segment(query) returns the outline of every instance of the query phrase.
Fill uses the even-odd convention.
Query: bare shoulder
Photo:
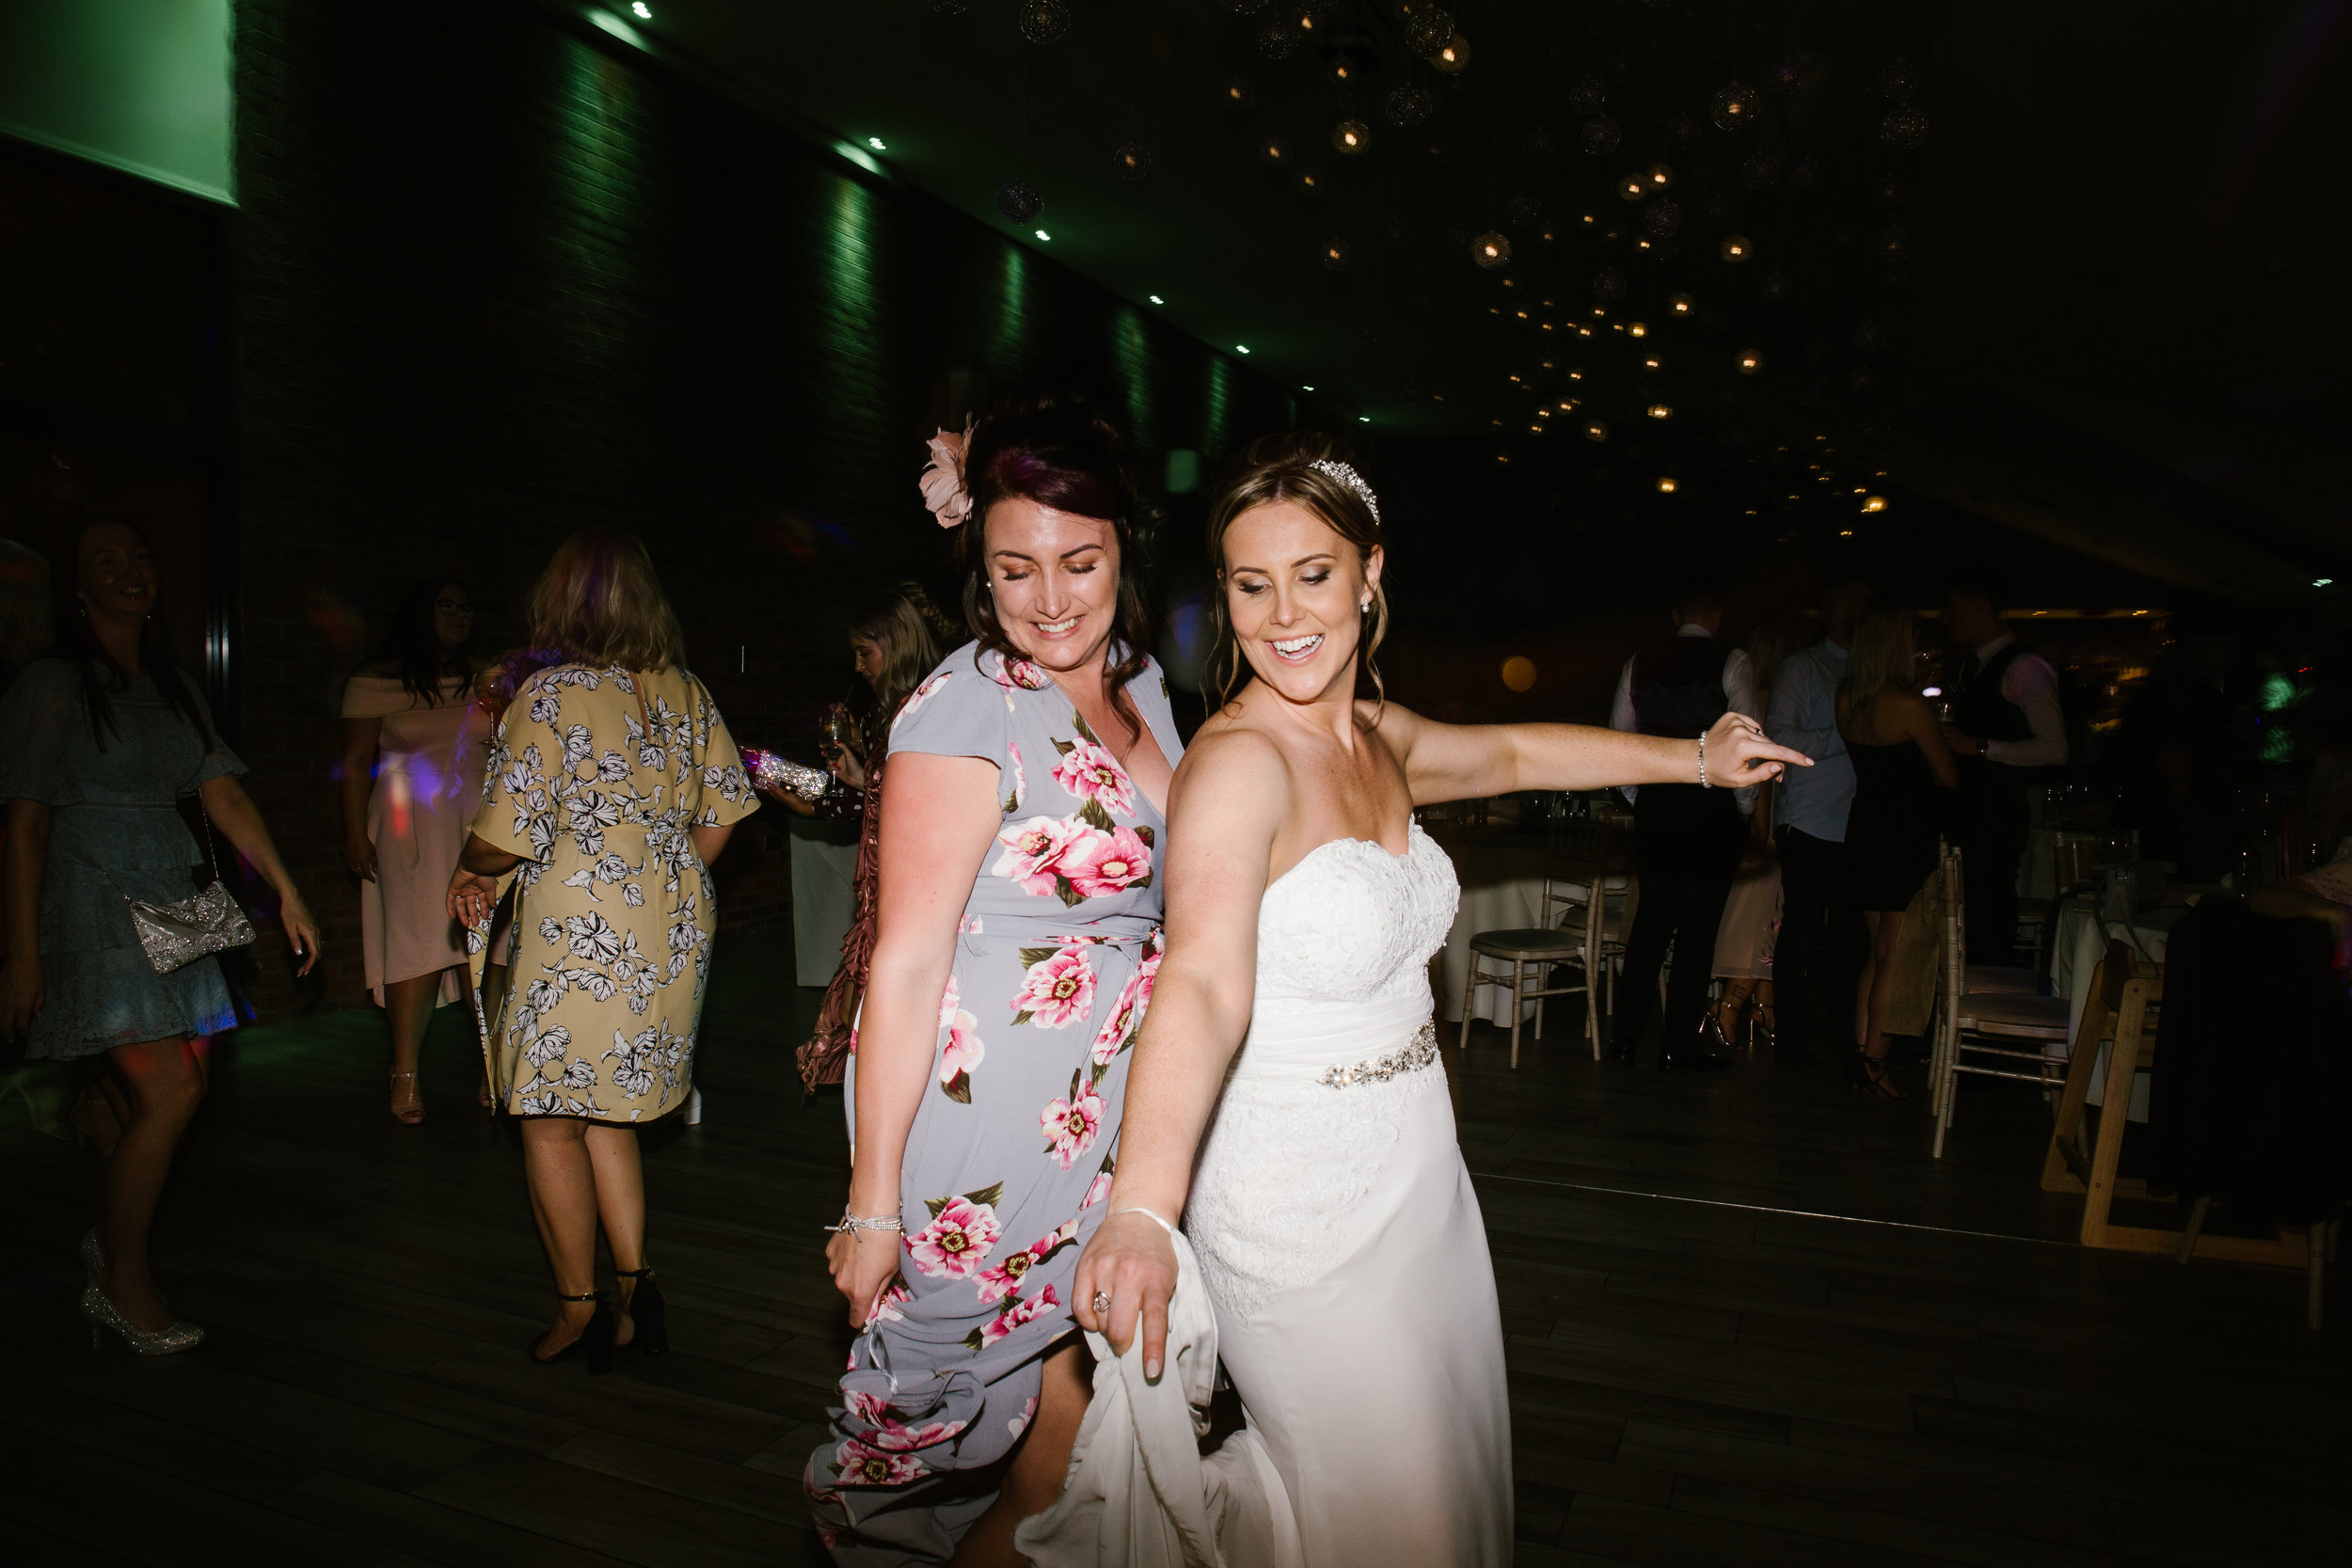
[[[1400,756],[1408,750],[1413,739],[1430,727],[1432,722],[1399,704],[1359,699],[1355,705],[1359,725],[1364,730],[1380,735]]]
[[[1291,763],[1277,739],[1248,721],[1247,715],[1226,710],[1210,720],[1192,740],[1175,772],[1169,806],[1170,824],[1179,816],[1208,813],[1229,827],[1235,819],[1274,821],[1291,792]]]

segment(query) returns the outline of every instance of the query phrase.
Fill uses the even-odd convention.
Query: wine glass
[[[829,759],[839,756],[844,751],[850,733],[850,722],[845,708],[839,703],[829,706],[820,721],[819,732],[819,751]]]

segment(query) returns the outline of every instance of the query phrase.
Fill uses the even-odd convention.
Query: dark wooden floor
[[[1833,1076],[1751,1064],[1708,1080],[1594,1065],[1573,1038],[1531,1048],[1514,1075],[1484,1025],[1448,1064],[1494,1247],[1510,1339],[1522,1564],[2259,1563],[2346,1560],[2352,1334],[2302,1330],[2298,1275],[2088,1252],[2065,1243],[2072,1208],[2036,1189],[2042,1107],[2028,1092],[1970,1095],[1947,1159],[1931,1163],[1919,1104],[1854,1105]],[[177,1307],[213,1332],[199,1352],[154,1363],[90,1350],[72,1307],[94,1161],[31,1131],[14,1103],[0,1120],[0,1165],[15,1220],[0,1283],[0,1467],[8,1563],[773,1564],[820,1561],[797,1487],[848,1335],[819,1265],[822,1222],[839,1210],[844,1148],[837,1097],[803,1108],[790,1067],[816,996],[791,988],[784,931],[731,937],[720,948],[702,1063],[707,1123],[648,1135],[655,1256],[673,1301],[675,1354],[603,1378],[527,1364],[520,1347],[548,1314],[548,1286],[525,1204],[516,1148],[471,1107],[467,1037],[446,1012],[428,1048],[429,1123],[405,1131],[383,1115],[381,1027],[366,1013],[243,1034],[224,1052],[216,1095],[167,1208],[159,1258]]]

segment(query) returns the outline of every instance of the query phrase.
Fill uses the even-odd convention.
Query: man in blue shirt
[[[1858,910],[1844,889],[1844,838],[1855,785],[1853,768],[1836,726],[1836,690],[1844,673],[1851,627],[1873,592],[1866,582],[1847,581],[1831,586],[1821,604],[1824,640],[1784,659],[1773,681],[1764,727],[1771,739],[1814,758],[1814,768],[1787,769],[1776,789],[1776,831],[1783,892],[1783,916],[1772,962],[1779,1060],[1802,1067],[1813,1060],[1805,1040],[1812,981],[1826,983],[1832,1021],[1851,1014],[1851,965],[1864,931]],[[1829,939],[1826,952],[1820,950],[1825,928]]]

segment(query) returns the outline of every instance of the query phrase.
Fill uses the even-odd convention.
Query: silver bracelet
[[[904,1233],[904,1220],[898,1214],[870,1217],[856,1217],[846,1210],[838,1224],[821,1228],[829,1232],[856,1234],[866,1231]]]
[[[1697,739],[1697,759],[1698,780],[1701,788],[1711,788],[1708,778],[1705,755],[1706,734],[1703,732]]]

